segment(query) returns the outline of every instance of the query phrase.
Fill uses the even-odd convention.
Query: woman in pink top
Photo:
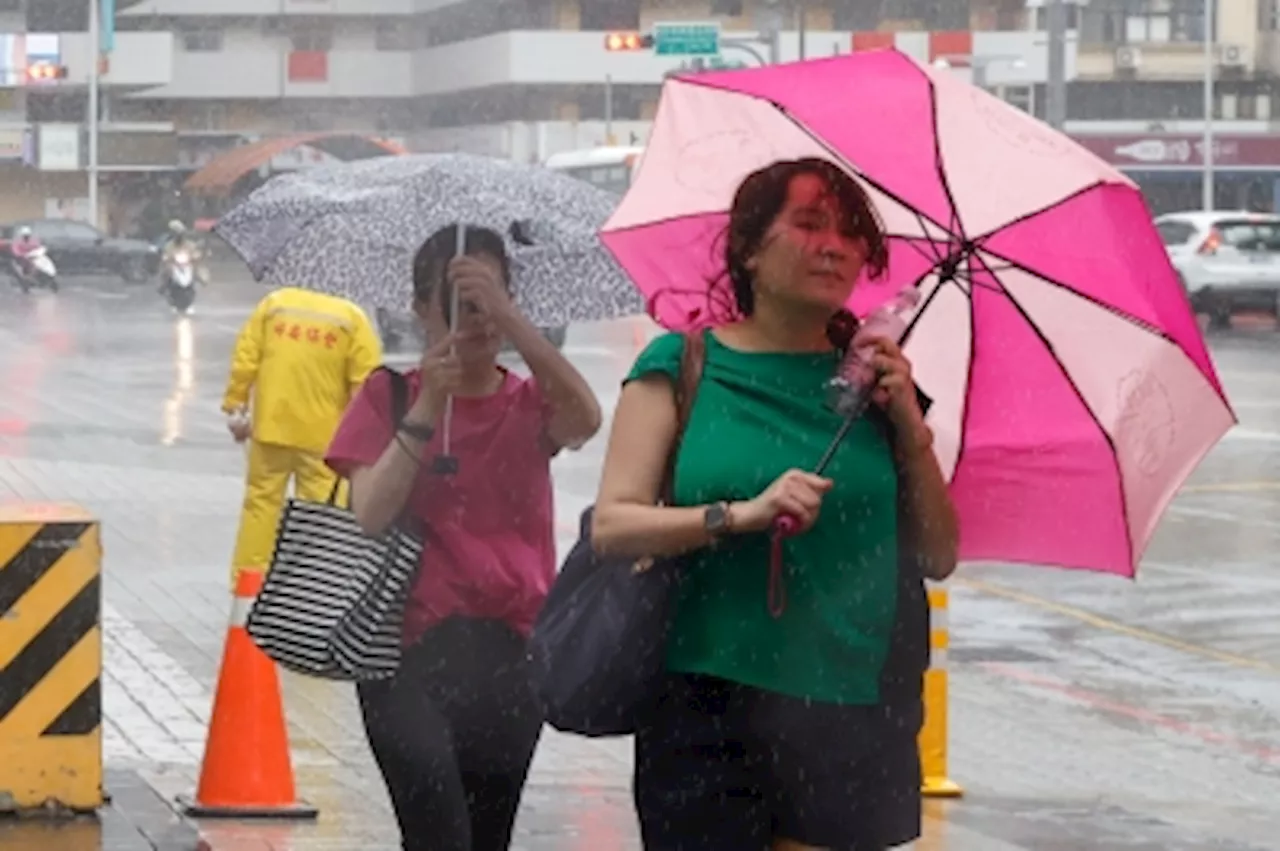
[[[403,516],[419,525],[426,543],[421,570],[408,599],[402,665],[393,681],[360,684],[358,692],[368,738],[391,795],[406,851],[497,851],[508,848],[520,796],[543,721],[526,668],[526,639],[553,577],[555,552],[550,460],[562,448],[578,448],[596,433],[602,420],[597,400],[583,377],[514,306],[508,295],[509,267],[501,237],[492,231],[468,227],[465,257],[454,257],[457,234],[454,226],[433,234],[418,251],[413,264],[415,309],[430,342],[418,369],[407,375],[410,405],[401,423],[391,423],[391,391],[387,372],[374,372],[348,410],[326,457],[331,468],[351,481],[351,509],[366,532],[379,535]],[[446,477],[432,472],[431,463],[442,451],[439,429],[447,396],[452,395],[451,452],[458,460],[458,471]],[[533,374],[523,379],[497,364],[502,339],[510,340]],[[449,335],[451,292],[456,286],[463,312],[456,335]]]

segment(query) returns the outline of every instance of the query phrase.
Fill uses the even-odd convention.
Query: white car
[[[1233,313],[1242,310],[1263,311],[1280,317],[1280,215],[1248,212],[1213,211],[1172,213],[1157,217],[1155,221],[1173,266],[1177,270],[1196,312],[1207,314],[1214,327],[1227,327]]]

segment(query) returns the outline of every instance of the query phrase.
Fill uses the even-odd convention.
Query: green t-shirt
[[[879,701],[879,680],[888,650],[897,601],[897,474],[886,432],[873,418],[863,417],[854,426],[825,472],[834,482],[813,530],[784,542],[787,609],[777,619],[769,613],[767,591],[770,554],[768,534],[733,535],[714,547],[690,554],[669,640],[668,665],[672,671],[707,674],[782,694],[838,704],[873,704]],[[813,469],[838,429],[841,419],[828,408],[826,386],[836,367],[835,353],[752,353],[731,349],[707,332],[704,371],[676,464],[673,499],[679,506],[752,499],[788,468]],[[668,334],[654,340],[639,356],[627,381],[657,372],[677,379],[684,342],[680,334]]]

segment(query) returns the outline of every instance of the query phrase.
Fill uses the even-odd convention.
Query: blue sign
[[[100,49],[103,54],[109,54],[114,50],[115,42],[115,28],[116,6],[115,0],[101,0],[100,37]]]

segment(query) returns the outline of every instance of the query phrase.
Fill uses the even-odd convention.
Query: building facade
[[[232,148],[269,139],[344,134],[390,140],[413,150],[465,150],[536,162],[555,152],[613,142],[643,144],[665,76],[692,66],[688,58],[605,49],[608,32],[650,32],[656,23],[716,21],[730,36],[749,39],[771,26],[779,30],[779,59],[788,60],[894,45],[924,61],[946,64],[1027,111],[1044,116],[1049,53],[1043,0],[285,0],[117,0],[116,44],[103,79],[103,161],[108,181],[126,184],[130,175],[190,175]],[[1274,164],[1267,161],[1272,118],[1280,107],[1273,81],[1280,64],[1277,0],[1219,0],[1217,21],[1204,21],[1204,0],[1068,0],[1067,130],[1140,180],[1161,207],[1189,204],[1198,184],[1206,32],[1217,41],[1212,64],[1223,204],[1271,205],[1274,198]],[[0,0],[0,24],[13,17],[12,34],[61,33],[70,76],[55,87],[0,86],[0,114],[25,127],[80,122],[85,113],[83,80],[90,52],[83,30],[87,0]],[[273,151],[259,174],[328,160],[325,146],[300,143]],[[713,65],[753,64],[764,51],[727,47]],[[78,180],[46,174],[41,181]],[[0,158],[7,144],[0,124]]]
[[[1113,0],[1093,0],[1079,9],[1079,78],[1072,84],[1068,105],[1069,125],[1088,147],[1138,180],[1156,212],[1201,207],[1206,70],[1212,83],[1216,207],[1280,210],[1280,137],[1273,120],[1280,115],[1280,89],[1275,85],[1280,68],[1280,24],[1276,0],[1218,0],[1216,20],[1205,21],[1203,0],[1147,0],[1139,5]],[[1205,34],[1212,41],[1211,60],[1206,63]]]
[[[605,34],[614,31],[647,31],[657,22],[715,21],[734,36],[750,36],[771,20],[779,31],[782,60],[852,51],[855,33],[870,30],[966,30],[1022,23],[1026,0],[814,0],[142,0],[120,15],[121,30],[173,33],[175,47],[172,79],[167,85],[121,97],[113,106],[116,115],[135,121],[172,120],[179,131],[182,167],[198,167],[223,147],[265,135],[310,132],[355,132],[388,135],[418,150],[469,150],[537,161],[554,152],[617,140],[643,140],[665,75],[689,66],[686,59],[605,50]],[[1030,33],[1000,33],[996,42],[1019,42],[1028,54],[1037,50]],[[751,53],[726,50],[720,64],[755,62]],[[1043,80],[1043,61],[1040,74],[1014,74],[1012,79],[1025,87]]]
[[[49,215],[89,219],[87,153],[88,82],[96,55],[87,35],[89,3],[84,0],[0,0],[0,222]],[[100,113],[99,160],[102,166],[104,195],[98,218],[105,224],[112,192],[123,192],[141,176],[155,170],[167,172],[176,164],[177,141],[172,124],[164,121],[140,122],[115,121],[105,107]],[[168,32],[116,33],[110,56],[102,56],[99,66],[103,107],[113,99],[169,82],[173,55],[173,38]],[[117,7],[123,10],[137,0],[117,0]],[[55,71],[47,75],[35,73],[41,70]]]

